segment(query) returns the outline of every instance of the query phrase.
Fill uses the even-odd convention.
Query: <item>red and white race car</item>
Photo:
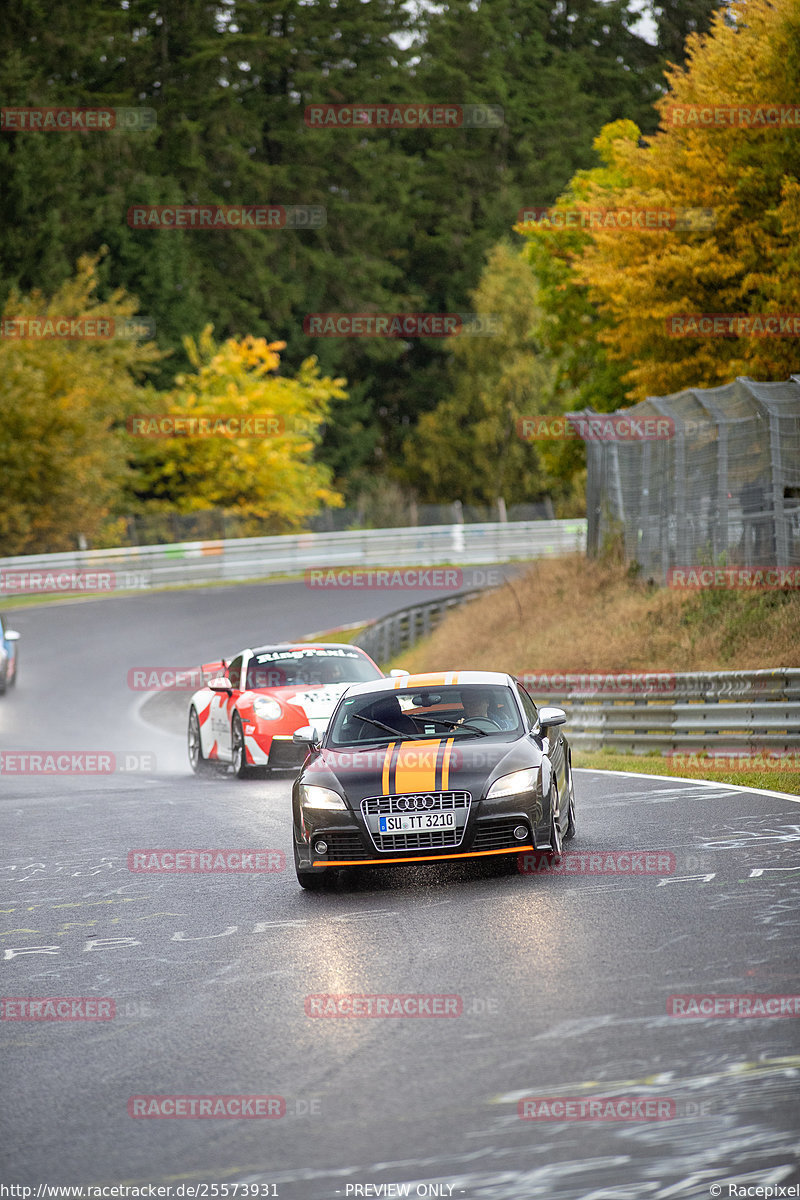
[[[269,768],[300,768],[308,748],[292,743],[293,731],[309,724],[323,732],[341,695],[353,683],[383,679],[383,674],[366,652],[346,643],[292,644],[276,644],[240,651],[226,668],[224,660],[203,665],[202,671],[209,683],[194,693],[190,702],[188,726],[188,750],[191,767],[198,775],[216,764],[230,764],[238,778],[255,771],[263,773]]]

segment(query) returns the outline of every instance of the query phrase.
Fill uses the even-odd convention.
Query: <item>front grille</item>
[[[369,797],[361,802],[361,810],[373,841],[378,850],[384,852],[454,848],[461,844],[471,805],[471,793],[460,791],[456,792],[424,792],[394,796]],[[456,815],[456,827],[448,829],[417,830],[389,833],[381,833],[371,827],[371,820],[380,816],[399,815],[407,813],[423,814],[453,810]]]
[[[475,851],[484,850],[492,850],[519,847],[522,843],[514,837],[513,831],[521,822],[518,818],[506,819],[478,820],[471,849]],[[526,841],[530,842],[530,836]]]

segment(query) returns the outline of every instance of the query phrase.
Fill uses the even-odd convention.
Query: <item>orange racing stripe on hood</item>
[[[442,739],[429,740],[422,741],[404,741],[399,745],[395,767],[395,792],[399,794],[414,792],[425,792],[437,790],[437,764],[439,749],[442,743]]]

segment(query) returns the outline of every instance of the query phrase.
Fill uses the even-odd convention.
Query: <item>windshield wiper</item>
[[[373,725],[377,728],[381,729],[398,738],[403,739],[419,736],[417,733],[403,733],[378,720],[357,714],[351,714],[357,719]]]

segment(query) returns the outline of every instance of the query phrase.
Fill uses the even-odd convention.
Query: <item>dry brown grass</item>
[[[538,561],[512,583],[453,612],[430,638],[398,657],[397,664],[413,671],[449,669],[496,669],[518,674],[528,671],[619,671],[642,670],[680,671],[765,668],[800,665],[800,595],[790,591],[675,591],[636,578],[619,562],[596,561],[577,555]]]

